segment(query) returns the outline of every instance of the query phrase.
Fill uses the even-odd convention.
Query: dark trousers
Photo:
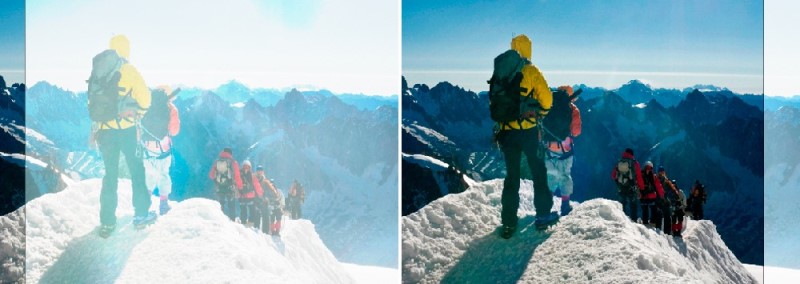
[[[642,212],[642,224],[644,224],[655,223],[656,211],[655,201],[650,199],[641,199],[640,201]]]
[[[669,204],[665,201],[661,202],[657,202],[657,209],[658,215],[655,221],[657,228],[663,228],[663,232],[669,235],[672,231],[672,213]]]
[[[219,200],[223,213],[232,221],[234,221],[236,217],[235,199],[234,195],[232,191],[218,191],[217,194],[218,202]]]
[[[263,202],[260,202],[261,210],[261,228],[262,232],[267,233],[271,232],[270,231],[271,219],[273,214],[272,213],[269,205]]]
[[[301,204],[298,202],[292,205],[290,209],[290,217],[294,220],[302,218]]]
[[[684,210],[682,209],[675,209],[677,210],[673,210],[672,223],[672,227],[673,233],[680,233],[683,227],[683,221],[685,214]]]
[[[634,222],[638,219],[639,203],[639,197],[634,194],[620,194],[620,201],[622,204],[623,210],[630,219]]]
[[[247,199],[249,198],[240,198],[240,219],[243,224],[249,222],[255,223],[260,220],[260,213],[256,211],[255,201],[253,198]]]
[[[105,174],[103,178],[100,199],[100,220],[102,225],[112,225],[116,224],[116,210],[118,203],[118,186],[120,154],[124,155],[130,173],[132,185],[132,200],[135,216],[147,216],[151,202],[145,182],[145,173],[142,158],[137,156],[137,146],[138,140],[135,126],[123,130],[113,129],[98,130],[97,139],[98,147],[101,153],[105,168]]]
[[[267,234],[271,233],[271,227],[275,222],[279,221],[283,213],[279,207],[275,207],[264,205],[262,209],[262,232],[267,233]]]
[[[704,219],[704,215],[703,208],[702,204],[697,204],[692,206],[692,219],[695,220],[700,220]]]
[[[547,184],[547,176],[545,164],[542,156],[538,155],[539,149],[539,144],[538,135],[536,129],[529,129],[525,130],[511,130],[501,131],[497,138],[505,160],[507,175],[504,181],[504,186],[501,199],[502,207],[501,217],[503,226],[516,226],[518,221],[517,213],[519,206],[519,191],[521,171],[521,160],[522,154],[525,154],[529,167],[532,172],[534,191],[534,205],[538,216],[539,215],[549,214],[552,208],[553,202],[552,197]]]

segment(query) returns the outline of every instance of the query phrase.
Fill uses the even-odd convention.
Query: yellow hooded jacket
[[[539,112],[539,116],[543,116],[547,114],[552,105],[552,94],[542,74],[536,66],[530,64],[523,67],[522,72],[523,78],[519,86],[525,90],[533,90],[533,98],[537,100],[542,108]],[[522,34],[513,38],[511,42],[511,49],[515,50],[522,56],[530,61],[531,59],[531,41],[526,35]],[[530,129],[536,126],[536,118],[533,117],[528,120],[524,120],[521,122],[514,121],[503,124],[501,130],[513,130]],[[521,92],[520,96],[527,96],[527,93]]]
[[[139,107],[135,114],[129,114],[132,116],[120,119],[110,120],[100,125],[100,129],[126,129],[135,125],[135,120],[141,118],[150,106],[151,102],[151,95],[149,90],[137,69],[132,65],[127,62],[130,52],[130,47],[128,39],[123,35],[117,35],[111,39],[109,47],[117,52],[126,62],[120,67],[120,77],[119,86],[125,89],[118,94],[125,97],[130,91],[132,97],[137,103]]]

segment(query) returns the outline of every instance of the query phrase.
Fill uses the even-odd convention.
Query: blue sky
[[[0,73],[9,86],[13,83],[20,83],[24,82],[25,55],[25,0],[3,0],[0,4]]]
[[[446,80],[476,91],[488,90],[485,81],[491,76],[492,58],[508,48],[512,35],[525,33],[533,40],[533,62],[542,70],[550,86],[581,83],[609,88],[615,88],[632,79],[639,79],[656,87],[682,88],[698,84],[713,84],[741,92],[763,93],[763,45],[764,9],[762,1],[487,1],[467,0],[454,5],[449,1],[404,0],[402,8],[403,74],[410,83],[434,84]]]
[[[28,82],[46,80],[73,91],[85,90],[91,67],[91,58],[108,46],[108,41],[114,34],[124,34],[131,40],[131,63],[139,69],[149,86],[164,84],[214,88],[234,78],[250,87],[281,88],[299,86],[307,88],[325,88],[337,93],[362,93],[370,95],[390,95],[399,93],[400,61],[400,33],[399,2],[392,1],[355,0],[351,1],[289,0],[169,1],[148,0],[136,1],[110,0],[57,1],[53,0],[29,0],[27,12]]]

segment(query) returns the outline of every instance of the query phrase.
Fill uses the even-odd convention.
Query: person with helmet
[[[149,211],[151,200],[147,190],[144,168],[142,158],[137,153],[137,145],[138,141],[136,124],[150,106],[151,96],[150,91],[136,68],[130,62],[130,43],[125,35],[116,35],[110,39],[109,49],[97,55],[93,60],[92,75],[89,80],[89,97],[88,104],[90,116],[95,123],[92,128],[96,129],[92,136],[98,147],[105,167],[100,196],[100,227],[97,234],[106,239],[116,227],[116,211],[118,203],[118,184],[120,155],[124,155],[131,177],[133,206],[134,210],[133,225],[138,228],[154,223],[157,217],[154,211]],[[111,75],[101,75],[108,70],[113,71]]]
[[[564,140],[552,141],[545,140],[545,145],[548,151],[545,159],[545,163],[547,171],[548,186],[551,191],[559,190],[561,199],[561,215],[564,216],[568,214],[573,210],[570,204],[570,196],[573,192],[573,181],[571,173],[574,157],[573,146],[574,148],[574,138],[581,134],[581,128],[582,124],[579,110],[574,102],[577,97],[573,97],[574,92],[572,87],[567,85],[558,87],[558,92],[553,95],[559,94],[567,96],[564,100],[569,100],[569,114],[565,113],[569,121],[565,121],[569,126],[569,134]],[[553,116],[552,111],[548,119]]]
[[[263,191],[257,176],[253,171],[251,162],[248,159],[243,162],[240,175],[242,180],[242,186],[239,190],[240,214],[240,221],[248,227],[254,227],[257,222],[260,222],[260,213],[256,211],[256,198],[263,198]]]
[[[688,205],[691,212],[691,220],[704,220],[704,209],[703,207],[706,201],[707,194],[704,185],[697,179],[693,186],[691,191],[690,196],[687,201],[687,205]]]
[[[623,152],[621,157],[612,171],[611,176],[617,187],[618,195],[623,206],[623,210],[626,214],[633,222],[637,222],[639,217],[638,212],[639,208],[640,188],[645,187],[639,162],[635,159],[633,150],[627,147]]]
[[[272,181],[266,177],[263,167],[259,165],[256,172],[259,181],[264,192],[261,204],[262,227],[261,228],[263,233],[275,235],[279,234],[283,212],[282,195]]]
[[[504,157],[507,174],[504,180],[503,190],[501,200],[502,205],[501,216],[502,226],[500,236],[506,239],[510,238],[517,229],[518,219],[517,213],[519,206],[519,191],[521,172],[521,159],[523,153],[527,158],[528,165],[532,173],[534,192],[534,205],[536,210],[535,225],[540,229],[558,222],[558,212],[550,212],[553,203],[552,196],[547,184],[547,174],[544,162],[537,125],[541,117],[546,115],[552,104],[552,94],[542,74],[536,66],[530,63],[532,42],[526,35],[522,34],[513,38],[511,42],[511,50],[517,53],[516,57],[521,57],[523,65],[519,72],[513,71],[521,76],[518,87],[520,100],[527,102],[519,104],[524,107],[515,120],[496,123],[497,134],[495,138]],[[498,81],[506,81],[502,78],[497,78],[494,74],[489,83],[494,84]],[[499,73],[496,67],[493,73]],[[494,62],[498,62],[499,55]]]
[[[672,217],[674,213],[672,206],[671,199],[675,194],[675,186],[669,178],[667,177],[666,172],[663,166],[659,166],[657,173],[657,178],[663,189],[663,194],[656,199],[657,214],[655,223],[657,228],[663,228],[664,233],[668,235],[672,235],[673,221]]]
[[[683,228],[683,220],[686,214],[685,212],[686,208],[686,198],[684,193],[678,186],[676,180],[671,180],[665,194],[668,201],[671,207],[672,216],[671,223],[672,235],[680,238]]]
[[[238,193],[242,186],[242,180],[240,174],[240,170],[237,161],[233,158],[232,149],[225,147],[220,153],[212,165],[208,177],[214,182],[215,194],[225,215],[233,222],[236,218],[236,211],[235,204]]]
[[[659,198],[663,199],[664,193],[662,186],[654,171],[652,161],[647,161],[643,170],[642,171],[643,186],[640,190],[640,201],[642,212],[642,223],[649,226],[654,227],[659,223],[656,219],[659,213],[657,211],[656,203]]]
[[[290,216],[293,219],[298,219],[302,218],[302,204],[304,203],[305,193],[303,186],[295,179],[290,187],[289,192],[287,195],[285,203]]]
[[[144,150],[144,163],[148,192],[153,193],[157,187],[160,199],[159,214],[164,215],[170,210],[168,199],[172,189],[172,180],[170,176],[170,169],[173,159],[173,137],[179,133],[180,127],[180,121],[177,108],[173,103],[177,91],[173,92],[172,88],[166,85],[161,85],[152,93],[153,97],[151,108],[142,120],[140,140]]]

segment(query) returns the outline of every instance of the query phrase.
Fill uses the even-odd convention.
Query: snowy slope
[[[542,232],[533,229],[532,182],[524,180],[520,191],[521,205],[518,214],[521,218],[518,231],[509,241],[498,238],[497,231],[500,221],[500,199],[503,180],[494,180],[476,184],[464,193],[448,195],[431,203],[419,211],[403,218],[402,272],[405,282],[433,283],[437,282],[460,283],[489,279],[493,282],[504,283],[519,281],[529,283],[633,283],[637,282],[658,283],[756,283],[757,281],[735,257],[722,241],[711,221],[689,221],[683,239],[675,239],[630,222],[622,211],[619,202],[602,199],[594,199],[575,206],[574,211],[549,230]]]
[[[798,283],[797,279],[800,279],[800,270],[795,269],[791,269],[778,267],[767,266],[763,268],[763,283],[774,284],[789,284]]]
[[[758,283],[764,283],[764,270],[765,270],[764,266],[755,265],[747,264],[743,264],[746,269],[758,280]]]
[[[25,255],[25,217],[24,207],[0,217],[0,283],[23,283]]]
[[[324,245],[310,222],[303,220],[284,222],[281,238],[267,236],[229,221],[220,210],[218,203],[207,199],[195,198],[172,204],[173,208],[168,215],[160,217],[157,223],[142,231],[135,231],[130,224],[132,216],[130,181],[121,179],[119,188],[118,228],[109,239],[100,239],[95,230],[98,223],[100,179],[90,179],[72,184],[62,192],[45,195],[27,203],[27,254],[26,265],[27,281],[33,283],[107,283],[111,282],[140,283],[353,283],[351,276]]]
[[[398,269],[373,266],[368,266],[344,263],[342,263],[346,270],[353,276],[357,283],[361,284],[382,283],[400,283],[400,274]]]

